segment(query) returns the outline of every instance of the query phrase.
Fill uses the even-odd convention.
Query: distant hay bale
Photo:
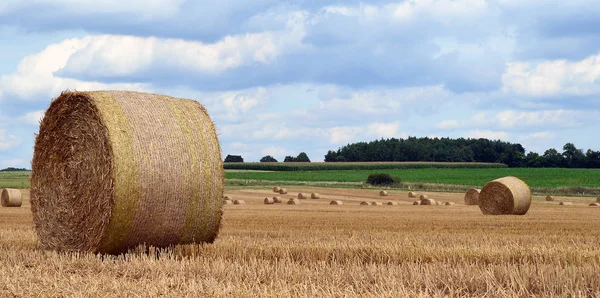
[[[273,198],[274,203],[278,204],[283,202],[283,200],[279,197],[273,197],[272,200]]]
[[[228,196],[224,196],[223,199],[226,200],[232,200],[232,197]]]
[[[21,207],[22,205],[22,195],[20,190],[18,189],[5,188],[3,189],[2,189],[0,197],[1,201],[1,206],[4,207]]]
[[[589,204],[589,206],[598,207],[600,207],[600,203],[593,203]]]
[[[275,193],[279,193],[281,189],[279,186],[275,186],[277,187],[273,187],[273,192]]]
[[[371,203],[366,201],[363,201],[359,204],[362,205],[371,205]]]
[[[425,199],[421,200],[420,205],[436,205],[436,201],[432,199],[426,198],[428,199]]]
[[[300,199],[308,199],[309,197],[309,195],[305,193],[298,193],[297,198]]]
[[[244,205],[245,203],[245,201],[243,200],[236,200],[232,203],[235,205]]]
[[[231,200],[224,200],[223,203],[225,205],[232,205],[233,203],[233,201]]]
[[[479,197],[481,190],[481,189],[470,188],[466,193],[464,197],[464,201],[466,205],[479,205]]]
[[[40,245],[43,249],[114,254],[124,253],[142,244],[162,248],[182,244],[214,242],[219,229],[223,211],[224,172],[219,141],[214,125],[205,108],[197,101],[147,93],[124,91],[107,91],[75,92],[65,91],[52,101],[41,122],[35,142],[31,178],[31,210]]]
[[[300,201],[296,198],[290,198],[287,203],[289,205],[299,205],[300,203]]]
[[[518,178],[510,176],[488,182],[480,192],[479,201],[479,207],[483,214],[492,215],[522,215],[526,214],[530,207],[531,203],[531,191],[528,185]]]
[[[546,196],[545,200],[548,201],[554,201],[554,197],[553,197],[549,195],[547,196]]]
[[[322,196],[318,193],[311,193],[311,199],[320,199],[321,197]]]
[[[271,205],[275,203],[275,202],[272,198],[266,197],[268,198],[264,198],[264,204],[269,205]]]
[[[335,200],[331,201],[330,205],[343,205],[343,202],[338,200]]]
[[[414,200],[413,205],[420,205],[420,201],[415,201]]]
[[[381,191],[380,191],[379,195],[382,196],[388,196],[388,192],[383,190]]]
[[[381,202],[372,202],[371,205],[376,206],[383,206],[383,203]]]
[[[596,202],[600,203],[600,198],[599,196],[596,200]]]
[[[456,204],[453,202],[446,202],[445,205],[448,206],[453,206]]]
[[[427,195],[422,195],[418,198],[422,201],[423,200],[429,199],[429,196]]]
[[[564,206],[570,206],[574,204],[571,202],[567,202],[561,201],[559,204],[559,205]]]
[[[399,204],[396,202],[388,202],[387,205],[391,206],[395,206]]]
[[[416,198],[417,196],[418,195],[414,192],[409,192],[408,195],[409,198]]]
[[[436,201],[435,205],[444,205],[444,202],[440,201]]]
[[[288,192],[286,188],[281,188],[279,192],[279,194],[287,194]]]

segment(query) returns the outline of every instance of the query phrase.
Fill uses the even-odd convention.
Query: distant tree
[[[325,156],[324,162],[334,162],[338,161],[337,158],[338,156],[336,152],[331,150],[329,150]]]
[[[0,170],[0,172],[7,172],[24,171],[30,171],[30,170],[23,168],[17,168],[11,167],[7,167],[7,168]]]
[[[563,161],[563,157],[556,149],[552,148],[547,150],[546,150],[543,156],[544,160],[545,160],[544,165],[544,167],[562,167],[564,163]]]
[[[400,182],[400,178],[396,177],[392,177],[390,174],[384,173],[374,173],[369,175],[366,182],[369,184],[374,185],[383,185],[387,186],[397,184],[401,183]]]
[[[269,155],[265,156],[260,159],[260,162],[279,162],[276,159]]]
[[[562,155],[564,159],[565,163],[567,167],[577,167],[581,166],[584,162],[585,160],[585,156],[582,150],[581,149],[577,149],[575,145],[572,143],[568,143],[563,146],[563,151]]]
[[[296,158],[291,156],[287,156],[284,158],[284,162],[296,162]]]
[[[311,162],[309,158],[305,152],[302,152],[297,156],[295,161],[298,162]]]
[[[227,155],[224,161],[225,163],[232,162],[244,162],[243,158],[239,155]]]

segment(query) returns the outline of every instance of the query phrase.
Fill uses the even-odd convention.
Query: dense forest
[[[600,151],[587,150],[584,154],[583,149],[578,149],[574,144],[568,143],[563,146],[563,152],[559,152],[555,149],[547,149],[543,155],[533,152],[526,154],[523,145],[516,143],[511,143],[498,140],[478,139],[422,138],[410,137],[406,139],[383,139],[370,142],[360,142],[346,145],[335,151],[329,151],[325,156],[325,162],[364,162],[387,161],[414,161],[441,162],[481,162],[504,163],[511,167],[555,167],[578,168],[600,168]]]

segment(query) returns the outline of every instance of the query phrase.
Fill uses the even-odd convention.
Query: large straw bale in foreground
[[[468,205],[479,205],[479,196],[481,191],[480,189],[470,188],[466,193],[464,197],[465,204]]]
[[[3,188],[0,195],[1,205],[3,207],[21,207],[22,203],[22,195],[20,190],[18,189],[17,189]]]
[[[528,185],[518,178],[509,176],[492,181],[487,183],[481,191],[479,198],[479,206],[483,214],[496,215],[504,215],[508,214],[515,215],[522,215],[526,214],[530,207],[532,198],[531,197],[531,191]]]
[[[202,105],[195,101],[145,93],[121,91],[70,92],[66,91],[52,102],[41,123],[34,150],[31,179],[31,209],[41,247],[48,249],[110,253],[121,253],[140,244],[158,247],[166,247],[178,244],[213,242],[217,235],[222,215],[224,174],[219,142],[212,120]]]

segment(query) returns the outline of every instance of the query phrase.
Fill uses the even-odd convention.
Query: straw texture
[[[52,102],[43,119],[35,144],[31,180],[31,207],[38,237],[43,248],[71,251],[84,251],[106,253],[122,253],[141,244],[158,247],[166,247],[178,244],[213,242],[219,230],[222,215],[224,174],[219,144],[214,126],[204,107],[195,101],[145,93],[120,91],[70,92],[66,91]]]
[[[479,198],[480,203],[479,206],[483,214],[496,215],[504,215],[508,214],[515,215],[522,215],[526,214],[530,207],[532,198],[531,197],[531,191],[528,185],[518,178],[509,176],[492,181],[487,183],[481,191]]]
[[[3,188],[0,195],[1,205],[3,207],[21,207],[22,203],[22,195],[20,190],[18,189],[17,189]]]
[[[471,188],[473,189],[469,189],[466,193],[464,199],[466,205],[479,205],[479,197],[481,190],[479,189]]]

